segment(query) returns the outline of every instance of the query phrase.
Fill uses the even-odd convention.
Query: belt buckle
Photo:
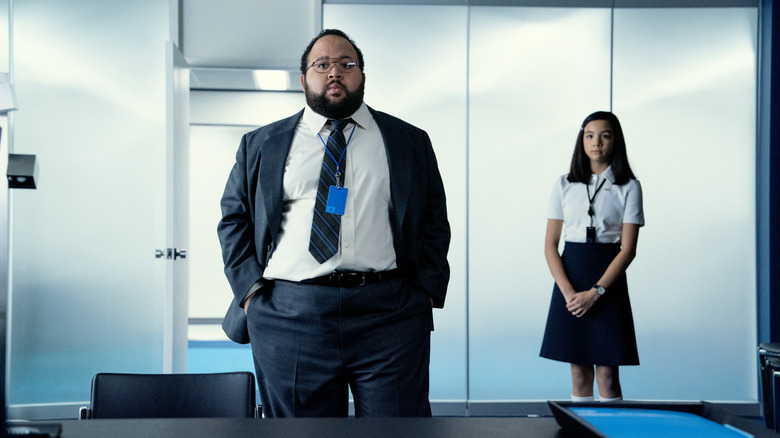
[[[338,277],[339,283],[349,287],[355,287],[362,286],[366,285],[366,277],[364,274],[356,272],[339,272]]]

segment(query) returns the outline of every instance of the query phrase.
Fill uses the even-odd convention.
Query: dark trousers
[[[353,395],[356,416],[390,417],[405,416],[430,416],[429,385],[430,333],[432,327],[432,310],[428,296],[416,290],[402,277],[358,287],[333,287],[278,281],[250,302],[247,317],[250,337],[264,414],[270,417],[344,417],[348,415],[349,389]]]

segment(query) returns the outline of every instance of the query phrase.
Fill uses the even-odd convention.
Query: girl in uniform
[[[594,401],[594,377],[597,382],[601,402],[623,400],[619,377],[619,365],[639,365],[633,320],[629,299],[625,271],[635,256],[639,229],[644,223],[641,188],[628,163],[625,140],[619,121],[613,113],[600,111],[589,115],[581,125],[568,174],[561,176],[554,185],[551,195],[545,241],[545,257],[555,282],[540,357],[571,363],[572,401]],[[565,243],[563,253],[559,254],[559,241],[563,234]]]

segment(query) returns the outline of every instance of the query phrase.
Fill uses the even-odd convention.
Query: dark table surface
[[[207,437],[211,438],[272,437],[304,438],[309,437],[369,437],[373,438],[396,437],[456,438],[461,437],[532,437],[541,438],[566,436],[552,417],[534,418],[476,417],[434,417],[430,418],[319,418],[279,419],[227,419],[223,418],[171,419],[66,420],[61,422],[63,438],[104,438]],[[33,422],[28,425],[33,427],[37,424]]]
[[[246,437],[295,438],[320,437],[334,438],[341,437],[369,437],[373,438],[406,437],[446,438],[503,437],[566,438],[576,435],[576,429],[568,433],[561,428],[552,416],[536,417],[444,417],[422,418],[320,418],[258,419],[207,418],[153,419],[119,419],[67,420],[59,422],[23,422],[23,426],[45,430],[44,425],[54,425],[61,430],[61,438],[154,438],[158,437],[219,438],[223,437],[238,438]],[[777,433],[765,428],[755,421],[739,417],[728,421],[758,438],[780,437]],[[28,437],[50,435],[27,435]]]

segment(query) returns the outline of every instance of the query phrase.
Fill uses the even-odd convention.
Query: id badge
[[[330,186],[329,193],[326,205],[325,212],[343,216],[345,209],[348,191],[348,188],[342,187]]]
[[[591,226],[588,226],[586,230],[586,243],[595,243],[596,241],[596,231],[595,227]]]

